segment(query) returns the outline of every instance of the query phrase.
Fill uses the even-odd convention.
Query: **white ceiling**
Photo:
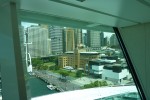
[[[150,22],[150,4],[149,0],[143,1],[145,0],[86,0],[82,2],[75,0],[20,0],[20,13],[19,13],[22,19],[26,20],[35,21],[41,21],[53,22],[57,21],[59,23],[63,24],[63,19],[65,20],[69,20],[68,23],[73,24],[71,21],[76,21],[87,27],[94,25],[96,25],[92,27],[103,26],[122,27],[130,26],[132,25]],[[49,21],[52,20],[53,18],[53,21]]]

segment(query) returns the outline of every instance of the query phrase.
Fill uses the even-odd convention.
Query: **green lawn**
[[[49,63],[44,63],[44,65],[50,66],[54,66],[56,64],[53,62],[47,62]]]
[[[62,71],[68,72],[69,74],[69,76],[76,78],[76,72],[71,72],[64,69],[61,69],[57,70],[50,70],[55,73],[60,73]]]

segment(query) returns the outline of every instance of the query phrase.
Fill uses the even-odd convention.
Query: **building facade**
[[[49,37],[51,41],[51,50],[53,55],[55,55],[62,54],[63,50],[63,42],[62,44],[63,38],[62,40],[63,36],[62,38],[63,34],[63,27],[57,26],[49,25],[49,31],[50,37]]]
[[[88,30],[87,33],[87,46],[93,49],[98,50],[101,48],[101,38],[100,33],[101,35],[100,31],[98,31]]]
[[[110,38],[110,46],[115,46],[119,45],[117,38],[115,34],[112,34]]]
[[[63,35],[63,44],[64,48],[63,46],[63,52],[72,51],[75,49],[75,40],[74,36],[75,38],[75,33],[73,28],[66,28],[65,30],[64,28]]]
[[[37,26],[32,26],[27,28],[28,37],[28,41],[30,44],[28,46],[29,52],[31,55],[31,57],[46,57],[50,55],[51,53],[50,45],[50,41],[49,36],[48,29],[43,27]]]
[[[76,48],[74,52],[67,52],[64,54],[58,57],[58,65],[63,68],[66,66],[70,66],[76,69],[81,68],[85,69],[86,67],[86,66],[90,60],[95,59],[99,59],[99,53],[97,52],[79,52],[78,48],[77,50]]]

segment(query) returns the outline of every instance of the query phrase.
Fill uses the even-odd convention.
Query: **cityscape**
[[[23,43],[25,44],[23,48],[24,53],[21,54],[26,58],[27,71],[30,75],[29,80],[36,78],[40,79],[46,83],[45,87],[54,92],[50,93],[52,94],[66,91],[81,90],[99,87],[108,87],[131,86],[135,86],[132,76],[129,70],[129,66],[127,64],[120,47],[115,33],[109,33],[98,30],[92,30],[67,27],[53,25],[39,24],[32,24],[26,27],[23,23],[20,31],[24,33],[22,44]],[[140,100],[136,89],[136,92],[132,92],[131,94],[127,95],[112,97],[110,98],[122,98],[126,96],[126,98],[133,98],[133,100]],[[107,99],[101,99],[104,100],[109,100]],[[31,88],[31,92],[33,91]],[[120,99],[123,100],[125,99]]]

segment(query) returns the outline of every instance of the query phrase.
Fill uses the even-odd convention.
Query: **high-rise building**
[[[104,46],[107,46],[109,42],[108,41],[108,37],[104,37]]]
[[[95,31],[91,30],[90,32],[88,29],[87,34],[87,46],[93,49],[100,49],[101,47],[100,33],[100,31]]]
[[[63,37],[63,44],[64,48],[63,46],[63,52],[69,51],[73,51],[75,48],[75,32],[73,28],[66,28],[65,30],[64,28]]]
[[[40,26],[32,26],[27,28],[28,38],[28,42],[32,44],[30,44],[28,45],[29,49],[29,53],[31,54],[31,57],[46,57],[50,55],[51,54],[50,45],[49,33],[47,28],[44,28]]]
[[[84,32],[82,29],[82,44],[86,46],[87,44],[87,32]]]
[[[105,46],[105,42],[104,33],[102,31],[100,34],[100,38],[101,46]]]
[[[115,46],[119,45],[117,38],[115,34],[112,34],[110,38],[110,46]]]
[[[83,44],[82,41],[82,30],[80,29],[74,29],[75,33],[74,31],[75,35],[75,47],[79,47]]]
[[[51,46],[52,54],[56,55],[61,54],[62,54],[63,50],[63,42],[62,44],[63,38],[62,40],[63,32],[63,27],[50,25],[49,27],[49,31],[51,42]]]

